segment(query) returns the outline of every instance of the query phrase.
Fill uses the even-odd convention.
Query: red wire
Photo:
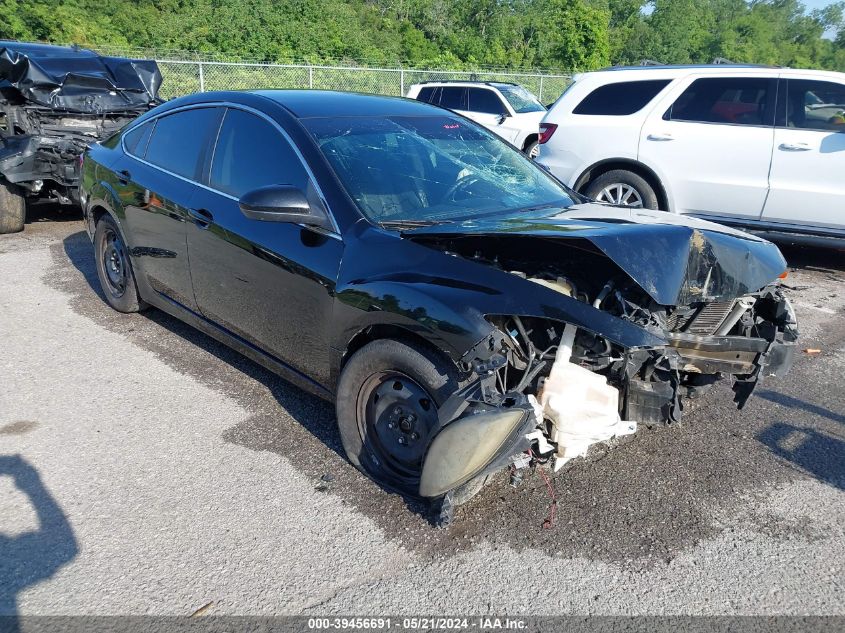
[[[550,480],[544,470],[540,466],[539,471],[545,483],[551,500],[549,514],[542,524],[544,529],[549,529],[553,527],[556,516],[556,506],[557,502],[554,490]],[[528,451],[530,457],[534,458],[533,450],[529,448]]]

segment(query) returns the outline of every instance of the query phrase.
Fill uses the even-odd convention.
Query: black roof
[[[377,116],[416,115],[421,116],[437,114],[445,114],[444,110],[419,101],[398,97],[391,97],[359,93],[316,90],[256,90],[249,92],[275,101],[299,118],[334,116]]]

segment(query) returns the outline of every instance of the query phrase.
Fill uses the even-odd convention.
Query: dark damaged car
[[[777,283],[787,266],[775,245],[733,229],[659,212],[589,204],[496,136],[456,114],[416,101],[341,93],[302,91],[267,91],[250,93],[209,93],[178,99],[149,112],[108,142],[90,147],[84,163],[83,202],[103,292],[114,309],[130,312],[152,305],[180,318],[316,394],[335,402],[342,443],[351,461],[386,488],[440,502],[444,519],[496,470],[542,463],[556,467],[584,453],[591,444],[635,431],[638,423],[651,425],[680,419],[685,401],[722,379],[732,382],[735,404],[741,409],[761,380],[790,369],[797,335],[795,315]]]
[[[104,57],[86,49],[0,40],[0,234],[20,231],[24,228],[27,200],[44,201],[68,205],[78,203],[79,159],[87,144],[107,137],[159,102],[157,94],[162,79],[155,61]]]

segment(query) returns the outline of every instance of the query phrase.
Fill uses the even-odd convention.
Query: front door
[[[779,105],[770,180],[770,191],[763,214],[763,221],[826,228],[845,229],[845,83],[790,78],[782,80],[779,93],[784,96]]]
[[[322,204],[300,159],[276,125],[252,112],[229,107],[224,117],[208,176],[209,189],[198,190],[192,204],[195,220],[187,226],[191,274],[197,303],[204,316],[248,343],[323,384],[328,384],[330,326],[334,292],[343,246],[339,236],[296,224],[249,219],[241,212],[238,202],[240,196],[259,187],[276,184],[293,185],[305,191],[312,204]]]
[[[673,212],[689,214],[759,219],[766,199],[774,129],[774,103],[777,79],[742,75],[738,77],[694,77],[678,95],[677,90],[670,93],[655,107],[642,127],[638,152],[640,161],[657,169],[671,191]]]

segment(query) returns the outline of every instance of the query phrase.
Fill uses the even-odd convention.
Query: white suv
[[[447,81],[445,82],[425,82],[412,85],[406,97],[441,106],[456,112],[482,125],[523,151],[532,158],[538,154],[539,124],[547,110],[533,94],[520,85],[496,82]]]
[[[845,73],[731,65],[723,66],[617,68],[579,75],[543,118],[539,162],[569,186],[598,201],[689,214],[770,233],[773,238],[804,236],[845,237]]]

